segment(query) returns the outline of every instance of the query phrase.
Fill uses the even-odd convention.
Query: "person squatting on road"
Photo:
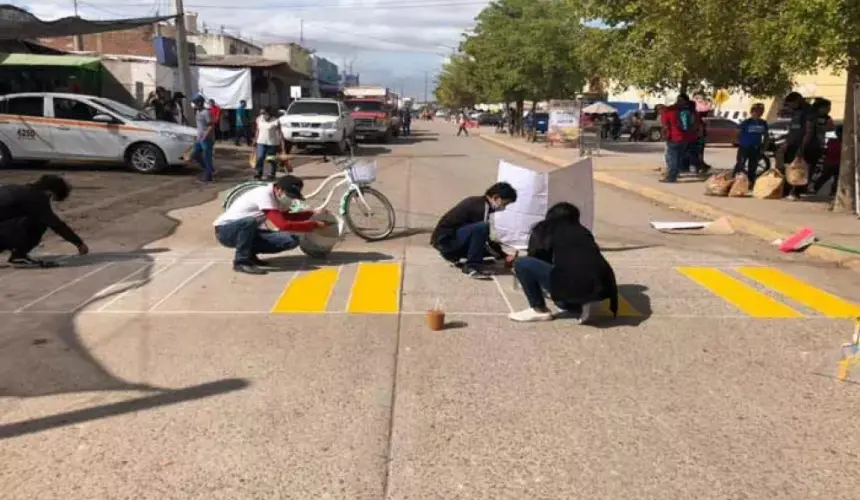
[[[317,229],[325,228],[328,224],[323,221],[309,220],[314,214],[325,213],[324,209],[291,213],[287,213],[294,200],[305,200],[302,194],[303,180],[294,176],[288,175],[280,178],[277,182],[256,187],[239,196],[214,222],[216,239],[223,246],[235,249],[233,267],[235,271],[255,275],[267,274],[262,268],[269,264],[258,258],[258,254],[276,254],[296,248],[299,244],[299,237],[294,233],[307,233]],[[267,221],[279,230],[273,231],[264,227]]]
[[[38,260],[30,257],[29,253],[38,246],[48,228],[70,243],[76,246],[80,255],[86,255],[90,250],[80,237],[64,222],[56,215],[51,206],[51,201],[63,202],[71,192],[71,187],[63,178],[53,175],[44,175],[34,183],[22,185],[0,185],[0,252],[7,250],[11,252],[8,261],[15,268],[42,268],[57,267],[57,262]]]
[[[473,278],[485,278],[489,276],[483,269],[485,257],[490,256],[496,259],[504,259],[507,265],[512,262],[512,257],[505,254],[500,245],[490,240],[489,216],[493,213],[502,211],[517,199],[517,193],[510,184],[502,182],[495,184],[488,188],[483,196],[473,196],[465,198],[441,217],[431,236],[431,245],[438,251],[444,259],[455,265],[459,265],[461,259],[465,258],[466,262],[462,269],[463,273]]]
[[[605,299],[610,299],[610,311],[616,316],[618,308],[618,290],[614,271],[602,254],[591,232],[580,223],[580,211],[575,205],[565,202],[554,204],[548,211],[545,219],[535,225],[530,234],[527,256],[516,258],[513,263],[514,273],[521,285],[530,307],[527,309],[509,314],[511,320],[519,322],[547,321],[553,319],[553,315],[547,307],[544,294],[545,290],[558,307],[567,313],[578,314],[578,321],[581,325],[590,319],[593,306]]]

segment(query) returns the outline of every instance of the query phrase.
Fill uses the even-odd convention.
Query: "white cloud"
[[[430,83],[447,55],[459,44],[462,32],[473,24],[474,17],[490,0],[287,0],[246,0],[240,4],[226,0],[185,0],[186,11],[199,13],[199,24],[217,32],[223,25],[227,31],[263,43],[270,41],[299,41],[300,33],[304,38],[304,44],[341,66],[346,61],[352,63],[354,71],[361,73],[363,82],[384,84],[394,88],[402,88],[411,95],[423,98],[425,75],[429,75]],[[79,7],[80,16],[91,19],[108,19],[120,17],[135,17],[172,12],[171,0],[127,0],[120,2],[105,0],[80,0]],[[71,0],[38,1],[12,0],[15,4],[24,7],[41,19],[50,20],[74,14]]]

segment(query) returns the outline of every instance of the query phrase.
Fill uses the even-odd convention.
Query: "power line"
[[[241,5],[188,4],[187,8],[192,9],[245,10],[286,10],[347,9],[360,9],[364,10],[371,9],[390,10],[431,8],[438,7],[485,6],[490,2],[472,0],[460,2],[433,0],[429,2],[386,2],[369,5],[362,3],[350,3],[346,4],[338,3],[319,3],[299,5],[289,4]],[[121,7],[151,7],[152,3],[124,3]],[[93,3],[87,3],[92,6],[118,6],[117,4]]]

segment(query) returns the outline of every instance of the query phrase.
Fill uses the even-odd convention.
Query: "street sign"
[[[729,92],[724,89],[720,89],[715,93],[714,100],[719,106],[729,100]]]
[[[300,99],[302,96],[302,90],[301,86],[291,86],[290,89],[290,97],[293,99]]]

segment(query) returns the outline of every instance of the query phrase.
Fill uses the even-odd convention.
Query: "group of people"
[[[173,92],[169,91],[163,87],[159,86],[149,94],[144,104],[144,108],[151,111],[156,120],[165,121],[183,124],[185,122],[183,114],[183,103],[185,96],[180,92]]]
[[[595,305],[608,298],[613,316],[618,312],[618,291],[614,271],[602,254],[591,232],[581,224],[579,210],[575,205],[565,202],[558,203],[549,208],[544,219],[536,224],[531,231],[526,255],[506,254],[499,243],[491,239],[490,216],[503,210],[518,199],[516,191],[509,183],[500,182],[489,187],[483,195],[466,197],[441,217],[432,233],[430,243],[449,264],[460,268],[463,274],[472,278],[487,279],[492,276],[492,268],[500,263],[513,269],[514,275],[521,285],[529,305],[527,309],[509,314],[509,319],[519,322],[547,321],[559,316],[574,315],[579,323],[585,323],[591,318]],[[555,315],[548,307],[546,301],[547,294],[561,312]]]
[[[695,102],[691,100],[687,94],[682,93],[678,95],[674,104],[667,106],[658,109],[663,130],[663,135],[666,141],[666,172],[659,182],[670,183],[676,182],[681,172],[693,170],[696,174],[705,174],[711,167],[704,162],[704,152],[707,135],[707,125],[704,119],[706,113],[697,111]]]

